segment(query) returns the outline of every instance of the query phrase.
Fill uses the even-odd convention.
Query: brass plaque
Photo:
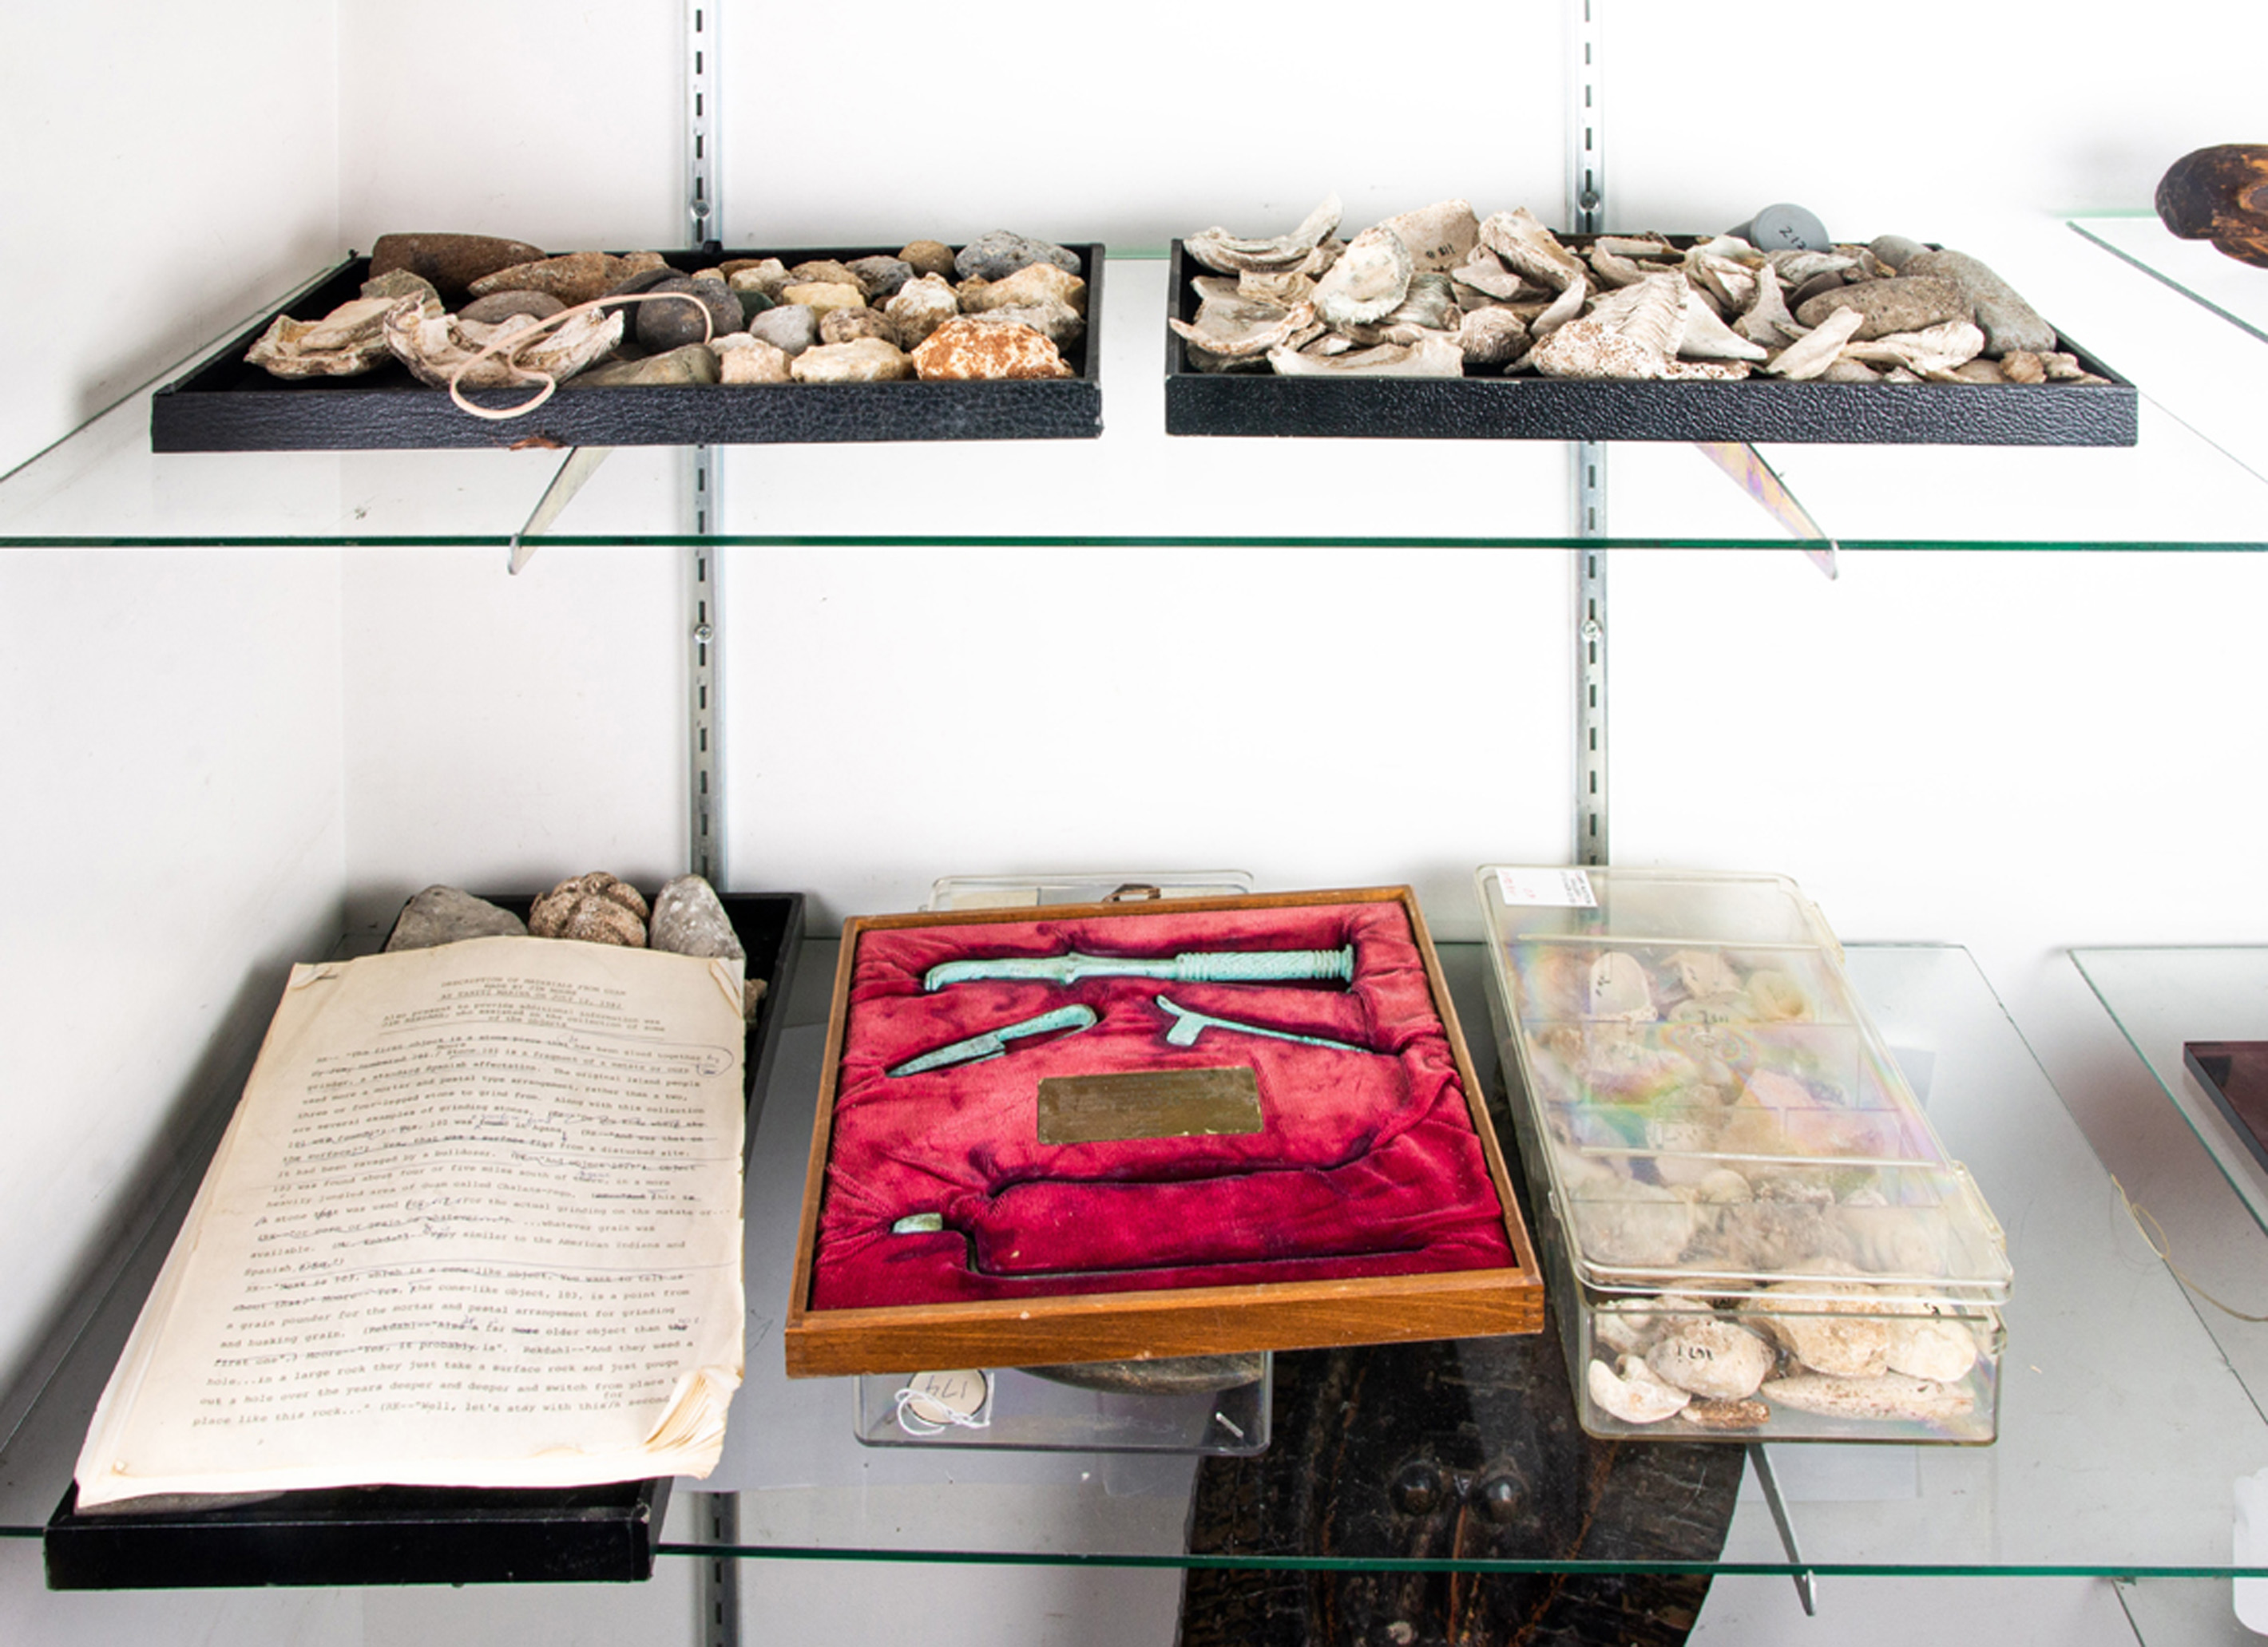
[[[1040,1143],[1056,1144],[1200,1136],[1257,1134],[1264,1129],[1256,1076],[1251,1067],[1140,1071],[1042,1078],[1038,1090],[1038,1136]]]

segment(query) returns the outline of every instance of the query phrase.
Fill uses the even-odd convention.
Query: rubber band
[[[2154,1252],[2184,1287],[2224,1313],[2238,1320],[2253,1324],[2268,1323],[2268,1314],[2254,1314],[2242,1312],[2218,1298],[2187,1273],[2171,1256],[2169,1242],[2156,1217],[2131,1199],[2115,1173],[2110,1179],[2132,1223]]]
[[[990,1428],[990,1387],[987,1379],[985,1397],[975,1415],[964,1415],[938,1403],[934,1396],[915,1389],[910,1384],[895,1392],[895,1422],[909,1435],[924,1437],[943,1434],[949,1427],[981,1430]],[[932,1420],[911,1409],[917,1401],[946,1413],[944,1422]]]
[[[693,303],[700,309],[703,326],[703,346],[714,342],[713,320],[705,304],[694,293],[673,291],[624,294],[600,298],[576,305],[489,342],[452,371],[447,387],[453,403],[465,413],[490,421],[504,421],[526,415],[548,402],[561,381],[552,375],[523,364],[514,357],[520,347],[535,340],[540,335],[578,315],[609,305],[675,299]],[[462,378],[482,362],[503,352],[504,364],[517,383],[540,383],[543,386],[532,400],[508,408],[488,408],[467,400],[460,386]]]

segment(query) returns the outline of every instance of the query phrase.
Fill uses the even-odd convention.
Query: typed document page
[[[560,940],[497,937],[294,969],[237,1112],[98,1409],[77,1469],[81,1508],[153,1494],[235,1493],[379,1482],[471,1486],[568,1486],[666,1474],[705,1474],[721,1449],[725,1412],[742,1371],[740,1173],[743,1121],[741,964]]]

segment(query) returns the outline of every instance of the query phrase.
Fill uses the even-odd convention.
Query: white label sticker
[[[929,1425],[974,1424],[990,1396],[989,1379],[983,1369],[920,1372],[909,1379],[898,1396],[901,1414]]]
[[[1570,908],[1597,908],[1597,901],[1587,871],[1575,868],[1506,868],[1497,871],[1502,896],[1506,905]]]

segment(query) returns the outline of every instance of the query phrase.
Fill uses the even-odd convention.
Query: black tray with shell
[[[151,447],[156,452],[433,449],[1086,438],[1101,434],[1100,327],[1103,246],[1070,245],[1081,260],[1088,304],[1086,336],[1061,351],[1077,375],[1064,379],[579,387],[571,378],[532,414],[496,423],[461,412],[446,390],[428,387],[392,361],[367,376],[284,380],[244,361],[247,352],[276,317],[270,313],[153,395]],[[895,247],[692,250],[661,253],[668,265],[688,274],[729,260],[777,257],[787,263],[895,254]],[[342,261],[276,313],[316,320],[360,294],[371,259],[357,255]],[[465,391],[476,404],[501,408],[526,402],[534,390],[525,387]]]
[[[43,1540],[47,1585],[60,1590],[644,1580],[650,1577],[673,1482],[659,1478],[565,1489],[505,1489],[374,1485],[252,1495],[234,1502],[183,1500],[82,1512],[73,1482],[47,1524]],[[769,985],[746,1033],[743,1077],[750,1106],[746,1133],[753,1138],[803,939],[806,898],[800,893],[723,893],[719,900],[747,954],[746,975]],[[526,918],[532,898],[498,895],[490,901]]]
[[[1977,384],[1785,381],[1755,376],[1738,381],[1678,381],[1502,376],[1491,370],[1459,378],[1279,375],[1269,371],[1202,371],[1193,366],[1182,338],[1167,327],[1166,429],[1168,435],[1551,440],[2132,446],[2138,441],[2136,388],[2065,335],[2059,346],[2104,383]],[[1191,277],[1204,271],[1176,239],[1171,248],[1171,314],[1193,322],[1198,305]],[[1580,254],[1597,237],[1563,234],[1558,241]],[[1668,237],[1681,250],[1697,237]]]

